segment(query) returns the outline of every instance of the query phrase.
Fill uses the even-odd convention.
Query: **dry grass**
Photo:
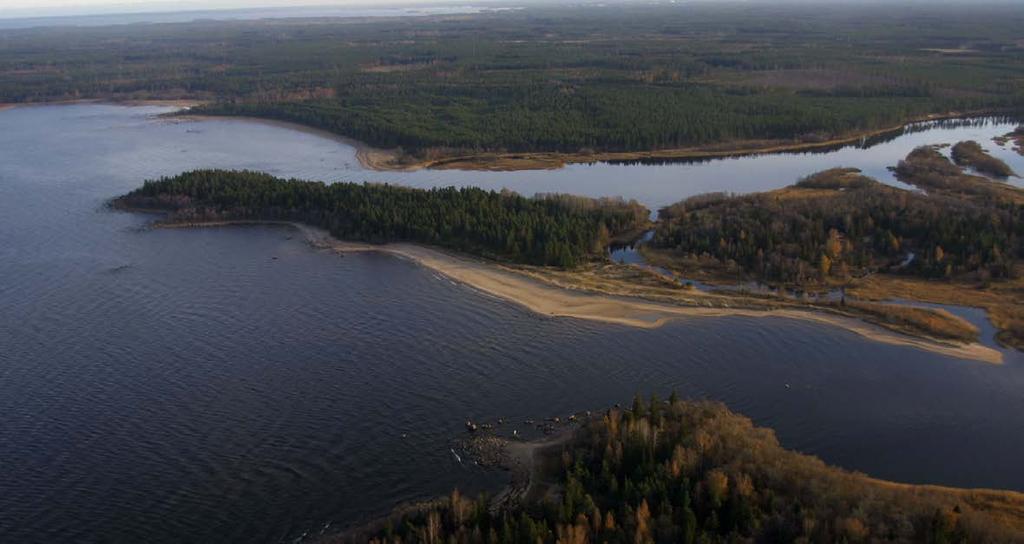
[[[851,295],[867,300],[906,299],[932,303],[977,307],[985,309],[991,321],[1000,331],[996,338],[1004,345],[1024,350],[1024,279],[995,282],[987,285],[961,280],[940,281],[889,275],[877,275],[856,282],[846,291]]]
[[[868,315],[881,322],[899,330],[903,330],[911,334],[924,331],[933,336],[965,342],[977,342],[980,332],[975,326],[945,310],[910,307],[890,304],[884,304],[856,301],[847,301],[846,307]]]
[[[522,272],[546,283],[569,289],[615,296],[635,297],[658,302],[685,306],[760,310],[799,309],[816,311],[860,319],[887,329],[911,336],[966,343],[978,342],[979,330],[968,322],[944,310],[912,307],[899,305],[848,301],[844,305],[837,302],[816,302],[753,292],[707,292],[689,288],[662,274],[650,269],[627,265],[595,265],[581,270],[567,271],[539,268],[523,268]],[[663,255],[662,262],[666,268],[679,270]],[[735,283],[719,276],[717,284]],[[703,274],[710,275],[709,268],[702,267]]]

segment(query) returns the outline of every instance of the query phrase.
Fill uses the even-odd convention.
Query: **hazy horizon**
[[[0,8],[0,19],[11,19],[80,16],[131,15],[164,13],[247,10],[276,10],[314,8],[346,8],[379,9],[434,6],[472,6],[506,4],[512,3],[526,5],[543,3],[547,0],[386,0],[382,2],[371,0],[301,0],[290,2],[286,0],[108,0],[7,0]],[[846,0],[784,0],[776,3],[825,3],[838,5],[865,4],[926,5],[972,3],[968,0],[952,0],[933,2],[922,0],[871,0],[853,3]],[[596,0],[574,0],[576,4],[595,3],[652,4],[683,3],[708,3],[714,0],[613,0],[607,3]],[[1013,4],[1017,0],[987,0],[984,4]],[[763,3],[775,0],[729,0],[736,2]]]
[[[179,1],[157,0],[131,0],[127,1],[93,0],[11,0],[0,7],[0,18],[24,18],[158,13],[242,10],[250,9],[353,8],[374,9],[410,7],[493,4],[501,3],[506,0],[389,0],[382,3],[371,0],[301,0],[297,2],[288,2],[284,0],[217,0],[213,1],[191,0]]]

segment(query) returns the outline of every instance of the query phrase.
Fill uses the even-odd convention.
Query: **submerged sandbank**
[[[338,252],[380,252],[410,260],[456,281],[503,300],[517,304],[535,313],[552,317],[566,317],[627,326],[652,329],[660,327],[674,319],[701,317],[770,317],[794,319],[840,327],[870,340],[892,345],[909,346],[947,356],[995,364],[1003,363],[1003,355],[999,351],[977,343],[963,344],[907,336],[852,318],[811,311],[788,309],[760,310],[756,309],[682,306],[633,298],[583,292],[552,285],[500,264],[449,253],[438,249],[410,243],[397,243],[381,245],[340,241],[322,229],[291,222],[245,221],[226,221],[161,225],[174,228],[222,226],[252,224],[274,224],[287,225],[300,231],[308,242],[315,247]]]

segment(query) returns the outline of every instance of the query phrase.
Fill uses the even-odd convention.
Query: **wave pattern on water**
[[[239,121],[204,123],[200,134],[149,117],[156,109],[74,106],[14,109],[0,114],[0,411],[0,541],[240,541],[289,539],[330,522],[348,524],[386,510],[398,502],[446,493],[456,485],[469,494],[500,484],[505,476],[453,461],[448,448],[466,420],[510,420],[508,429],[528,430],[525,421],[628,402],[635,392],[679,393],[688,397],[717,399],[777,430],[784,444],[876,476],[914,482],[1024,489],[1018,458],[1024,453],[1024,365],[1016,358],[1002,366],[982,365],[869,342],[846,332],[795,321],[733,318],[683,319],[651,331],[537,316],[436,276],[413,263],[378,254],[338,256],[313,250],[284,228],[258,227],[169,231],[141,229],[150,217],[105,211],[103,201],[137,186],[141,179],[201,167],[259,168],[279,174],[334,180],[362,178],[339,143],[303,133]],[[707,179],[742,180],[751,164],[734,160],[701,165],[644,167],[634,196],[655,205],[667,190],[681,197]],[[607,194],[626,166],[524,174],[521,187]],[[515,185],[520,175],[433,172],[392,179],[417,183]],[[790,155],[786,175],[819,165]]]

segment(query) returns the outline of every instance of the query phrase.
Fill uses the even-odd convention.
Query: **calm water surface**
[[[152,120],[154,109],[78,106],[17,109],[0,113],[0,465],[0,542],[286,541],[367,518],[403,501],[445,493],[455,486],[471,493],[501,484],[505,476],[458,463],[449,451],[465,420],[510,419],[522,431],[524,421],[626,402],[637,391],[717,399],[775,429],[785,445],[875,476],[905,481],[1024,490],[1024,360],[1012,352],[1002,367],[969,362],[868,342],[842,331],[792,321],[733,318],[681,320],[651,331],[540,317],[462,287],[408,262],[381,255],[334,256],[304,246],[288,229],[264,227],[172,231],[146,230],[146,216],[106,211],[104,202],[149,178],[198,167],[255,168],[290,176],[336,180],[384,179],[416,185],[473,183],[527,192],[557,190],[593,194],[625,194],[654,206],[707,189],[754,190],[780,185],[825,166],[854,165],[877,174],[888,160],[857,149],[830,155],[797,155],[666,166],[579,166],[562,171],[507,174],[440,172],[377,174],[360,171],[349,147],[311,134],[243,121],[173,124]],[[981,138],[1007,128],[992,125],[930,132],[938,139]],[[897,158],[925,136],[915,134],[877,149]]]
[[[245,160],[236,155],[252,146],[269,153],[297,153],[310,158],[295,171],[279,169],[274,173],[327,181],[388,182],[420,187],[447,186],[476,186],[498,190],[506,188],[528,195],[545,192],[562,192],[595,196],[619,196],[637,200],[654,210],[693,195],[718,191],[742,193],[769,190],[792,184],[802,177],[823,170],[840,166],[861,168],[866,175],[903,188],[913,188],[895,180],[888,168],[895,165],[918,145],[953,144],[963,140],[977,140],[995,156],[1005,161],[1018,173],[1024,174],[1024,158],[1009,146],[999,147],[990,140],[1014,130],[1016,123],[977,120],[971,124],[931,123],[916,126],[905,134],[869,147],[850,146],[831,152],[780,154],[721,159],[701,162],[648,165],[609,164],[605,163],[570,165],[562,169],[513,172],[446,171],[378,172],[362,168],[355,157],[355,150],[349,145],[314,133],[291,130],[282,133],[280,125],[240,120],[215,120],[166,126],[159,129],[185,152],[212,147],[220,150],[238,161]],[[1024,179],[1013,177],[1006,182],[1024,188]],[[237,138],[240,133],[249,137],[225,145],[224,139]]]

